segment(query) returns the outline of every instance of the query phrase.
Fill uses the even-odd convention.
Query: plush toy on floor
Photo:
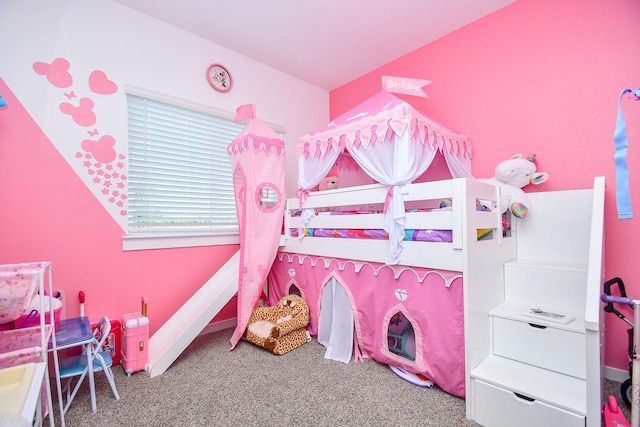
[[[304,299],[296,295],[286,295],[273,307],[256,307],[252,313],[243,336],[244,340],[262,347],[275,354],[282,355],[306,343],[310,339],[305,327],[309,324],[309,308]]]
[[[543,172],[537,172],[537,166],[535,160],[535,154],[525,159],[521,154],[517,154],[510,159],[500,162],[496,167],[494,177],[487,179],[478,180],[499,186],[501,189],[501,196],[500,211],[504,213],[509,209],[517,218],[523,218],[527,216],[530,204],[529,200],[522,188],[529,184],[537,185],[547,181],[549,177],[547,173]]]

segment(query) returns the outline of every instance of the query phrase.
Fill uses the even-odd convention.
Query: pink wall
[[[551,179],[537,190],[556,190],[591,186],[594,175],[605,175],[608,181],[606,215],[607,278],[618,275],[626,281],[631,295],[640,296],[638,263],[626,254],[634,253],[634,237],[640,235],[636,220],[617,221],[614,202],[613,133],[618,95],[623,88],[640,86],[640,35],[638,24],[640,4],[635,0],[518,0],[512,5],[331,92],[331,114],[333,118],[377,91],[383,74],[422,78],[434,81],[427,89],[430,98],[412,100],[417,107],[454,130],[470,134],[475,141],[474,174],[479,177],[491,176],[495,163],[517,152],[538,154],[540,168],[550,173]],[[140,295],[148,295],[152,334],[237,250],[237,245],[226,246],[122,252],[121,230],[38,128],[0,78],[0,92],[10,105],[0,109],[0,263],[53,260],[54,282],[68,293],[67,310],[71,316],[78,312],[77,292],[83,289],[87,296],[86,313],[94,319],[102,314],[118,318],[123,313],[139,309]],[[639,188],[640,172],[632,166],[640,163],[640,154],[633,143],[640,140],[640,102],[625,104],[631,148],[629,159],[634,206],[640,210]],[[618,319],[609,319],[607,365],[625,369],[624,327]],[[220,320],[235,317],[235,299],[216,318]]]
[[[550,174],[551,180],[530,191],[558,190],[591,187],[594,176],[603,175],[607,180],[605,221],[606,279],[619,275],[624,280],[630,295],[640,299],[640,264],[635,256],[640,227],[637,219],[618,221],[615,203],[615,181],[613,132],[615,127],[618,97],[623,88],[640,88],[640,3],[636,0],[519,0],[503,9],[411,53],[331,92],[330,96],[331,118],[336,117],[379,90],[381,74],[427,79],[434,82],[426,88],[428,99],[411,97],[410,101],[429,116],[456,131],[470,135],[474,141],[473,173],[477,177],[490,177],[497,162],[516,153],[537,154],[540,168]],[[640,122],[640,102],[625,101],[624,108],[630,144],[629,156],[632,202],[636,210],[636,218],[640,218]],[[625,324],[613,316],[607,314],[606,366],[627,369]]]
[[[35,261],[52,261],[53,281],[55,287],[63,289],[67,296],[66,310],[69,316],[79,315],[78,291],[83,290],[86,296],[85,311],[92,320],[104,315],[119,319],[123,313],[140,310],[140,297],[147,295],[150,321],[150,334],[154,333],[168,318],[238,250],[238,245],[225,246],[122,252],[122,230],[65,161],[0,78],[0,92],[8,105],[0,110],[0,199],[2,203],[0,211],[0,264]],[[235,317],[235,297],[215,319],[222,320]]]

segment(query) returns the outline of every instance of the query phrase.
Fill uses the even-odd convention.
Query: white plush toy
[[[549,176],[544,172],[537,172],[537,167],[535,161],[535,154],[525,159],[521,154],[517,154],[510,159],[500,162],[496,167],[494,177],[487,179],[480,179],[480,181],[496,185],[501,188],[501,198],[500,209],[503,213],[509,210],[518,218],[523,218],[527,216],[530,204],[529,200],[522,188],[529,184],[537,185],[548,180]]]

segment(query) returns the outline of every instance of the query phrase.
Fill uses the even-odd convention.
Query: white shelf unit
[[[495,285],[502,290],[503,299],[487,312],[488,318],[489,353],[471,370],[467,398],[467,416],[486,427],[555,425],[597,427],[601,426],[603,319],[599,298],[604,280],[603,253],[604,178],[596,177],[592,189],[531,193],[531,213],[517,224],[517,258],[504,263],[503,282]],[[529,316],[533,308],[561,314],[573,319],[566,323]]]
[[[39,359],[29,361],[38,363],[39,369],[44,369],[43,380],[46,393],[48,411],[49,425],[54,427],[53,403],[49,381],[50,377],[48,364],[49,342],[51,342],[51,351],[55,369],[59,404],[62,409],[62,398],[61,387],[58,373],[58,359],[54,320],[55,316],[53,304],[49,304],[49,310],[45,309],[44,298],[39,298],[39,325],[40,345],[36,348],[39,354]],[[14,277],[25,277],[37,282],[37,294],[41,296],[48,295],[53,296],[52,269],[50,260],[41,262],[35,262],[0,265],[0,278],[7,279]],[[43,423],[39,413],[35,413],[31,424],[39,425]],[[61,413],[61,425],[64,427],[64,415]],[[17,363],[24,363],[25,359],[19,358]],[[41,411],[41,406],[37,404],[37,411]],[[6,334],[11,334],[13,330],[8,330]],[[0,340],[3,335],[0,331]]]

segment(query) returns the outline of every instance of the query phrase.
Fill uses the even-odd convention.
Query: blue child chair
[[[90,343],[84,346],[82,355],[67,357],[60,360],[59,367],[60,378],[66,380],[63,390],[66,394],[66,402],[62,413],[66,413],[69,407],[80,387],[83,381],[88,374],[92,375],[97,372],[104,372],[106,378],[116,399],[119,400],[119,395],[115,385],[114,375],[111,369],[112,363],[112,358],[109,351],[102,349],[111,331],[111,324],[108,317],[102,317],[94,330],[93,339]],[[95,387],[90,387],[90,391],[92,408],[96,408]],[[88,360],[91,360],[92,372],[90,373],[88,367]],[[72,391],[73,379],[79,376]]]

